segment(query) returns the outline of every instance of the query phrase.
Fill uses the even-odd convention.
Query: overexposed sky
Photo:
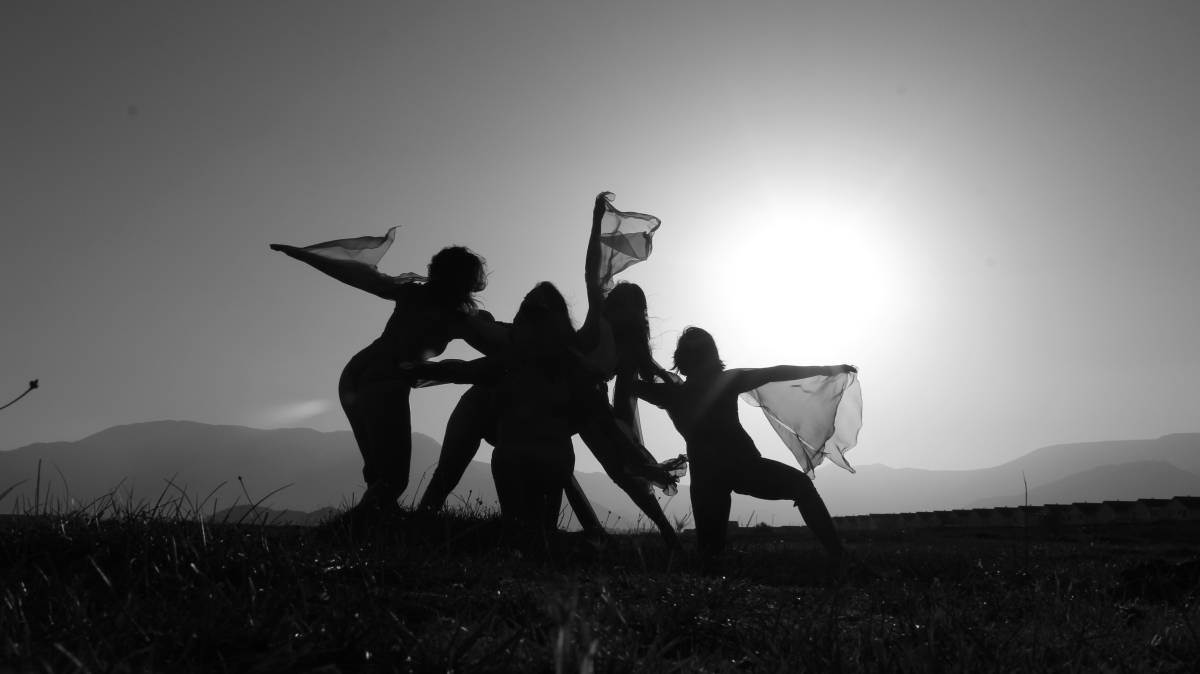
[[[465,243],[487,258],[492,280],[482,302],[500,318],[511,318],[522,295],[539,280],[554,281],[583,318],[582,260],[593,195],[613,189],[618,207],[662,218],[653,258],[622,275],[647,289],[657,356],[664,363],[687,324],[710,329],[730,367],[853,362],[862,370],[866,425],[850,462],[933,468],[987,467],[1051,443],[1145,437],[1200,429],[1200,263],[1200,6],[1193,2],[1007,2],[328,3],[6,2],[0,9],[0,227],[0,403],[40,377],[43,387],[0,415],[0,449],[81,437],[115,424],[166,418],[249,425],[348,428],[336,401],[336,380],[346,360],[380,333],[391,307],[266,248],[269,242],[304,244],[402,227],[383,271],[419,271],[442,245]],[[462,387],[448,386],[413,393],[414,430],[438,437]],[[684,450],[663,414],[642,405],[649,447],[662,458]],[[788,456],[756,410],[741,415],[767,457]],[[577,467],[599,469],[584,451]]]

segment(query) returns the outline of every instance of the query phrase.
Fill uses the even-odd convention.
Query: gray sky
[[[986,467],[1054,442],[1145,437],[1200,429],[1200,318],[1193,295],[1200,286],[1200,4],[1189,2],[1029,2],[752,3],[331,3],[6,2],[0,8],[0,227],[0,399],[17,395],[34,376],[44,387],[0,415],[0,450],[40,441],[76,439],[115,424],[166,418],[263,426],[348,427],[336,401],[336,379],[348,358],[380,333],[391,307],[266,248],[269,242],[304,244],[402,227],[383,271],[420,270],[441,245],[464,243],[486,256],[492,276],[483,304],[501,318],[511,317],[521,296],[540,279],[556,282],[583,318],[582,260],[593,195],[613,189],[618,207],[662,218],[653,258],[622,275],[648,290],[657,357],[665,363],[683,326],[709,328],[729,366],[855,362],[862,371],[866,425],[850,462],[937,468]],[[438,438],[461,386],[415,392],[413,429]],[[663,415],[642,405],[649,447],[662,458],[684,449]],[[788,456],[756,410],[741,415],[767,457]],[[582,451],[577,466],[598,469]]]

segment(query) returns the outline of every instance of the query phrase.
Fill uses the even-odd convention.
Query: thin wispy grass
[[[280,671],[369,668],[390,671],[678,672],[703,671],[1194,671],[1199,663],[1200,533],[1184,529],[1149,529],[1137,540],[1011,536],[994,538],[933,532],[849,537],[848,546],[856,561],[847,567],[831,567],[814,540],[760,526],[737,534],[720,569],[706,569],[690,556],[670,555],[655,532],[614,536],[600,549],[566,540],[548,557],[505,548],[497,516],[471,495],[441,514],[407,511],[365,535],[336,520],[319,527],[274,526],[255,520],[213,521],[213,493],[191,493],[172,477],[153,500],[139,501],[119,485],[103,498],[67,511],[31,502],[29,514],[4,519],[0,552],[0,660],[21,671]],[[241,494],[247,506],[263,503],[247,485]]]

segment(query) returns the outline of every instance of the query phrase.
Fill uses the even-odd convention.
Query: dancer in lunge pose
[[[674,355],[675,368],[687,379],[681,383],[636,381],[633,386],[639,397],[666,410],[676,428],[685,439],[691,472],[691,497],[700,553],[711,560],[723,550],[732,491],[768,500],[790,499],[794,501],[807,525],[833,558],[842,558],[843,548],[826,507],[806,473],[782,463],[763,458],[740,423],[737,410],[738,396],[771,383],[856,373],[856,369],[849,365],[805,367],[793,366],[726,370],[711,334],[699,328],[690,327],[680,337]]]
[[[408,485],[411,454],[410,380],[397,372],[397,364],[422,360],[440,354],[452,339],[466,337],[465,320],[477,311],[474,294],[484,289],[487,281],[484,260],[463,246],[442,248],[430,261],[426,278],[412,272],[393,277],[379,272],[375,266],[393,242],[396,227],[383,236],[336,240],[301,248],[273,243],[270,247],[306,263],[340,281],[395,303],[381,336],[353,356],[342,372],[338,387],[339,397],[364,460],[363,476],[368,488],[355,512],[364,516],[397,509],[396,500]]]

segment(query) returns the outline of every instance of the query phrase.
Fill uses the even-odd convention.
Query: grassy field
[[[1077,532],[1071,537],[980,532],[893,534],[848,539],[854,561],[845,568],[831,568],[807,533],[754,528],[737,533],[720,570],[702,569],[692,557],[670,557],[655,535],[615,535],[599,550],[572,536],[553,557],[536,559],[496,546],[496,521],[475,516],[408,517],[380,536],[351,541],[343,530],[209,524],[183,516],[152,516],[144,512],[101,518],[76,515],[9,518],[0,522],[0,670],[37,671],[598,671],[1200,671],[1200,538],[1190,531],[1157,529],[1111,536],[1101,532]]]

